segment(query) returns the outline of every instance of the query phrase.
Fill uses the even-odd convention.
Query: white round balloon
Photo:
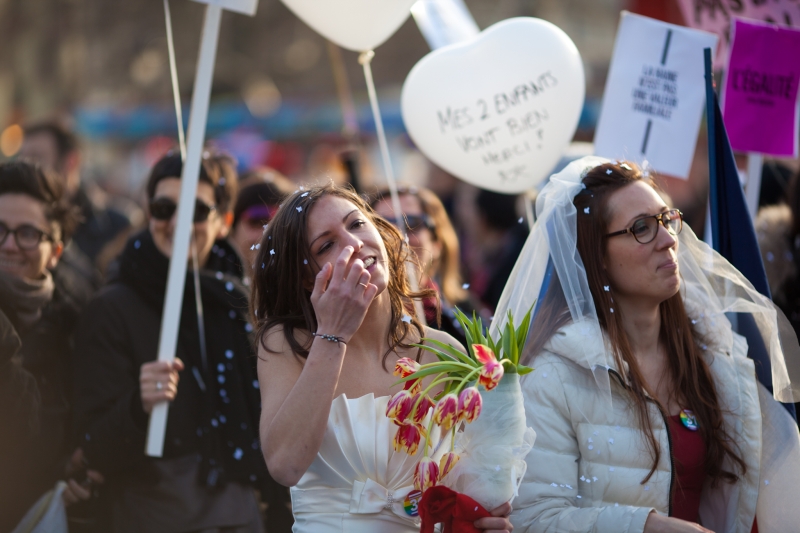
[[[423,57],[413,68],[404,83],[401,99],[403,119],[408,132],[419,149],[436,164],[458,177],[479,187],[503,193],[518,193],[536,186],[554,167],[574,135],[584,102],[585,80],[582,62],[578,51],[571,39],[558,27],[541,19],[522,17],[504,20],[486,29],[472,40],[439,49]]]
[[[410,7],[417,0],[281,0],[284,4],[300,18],[320,34],[331,41],[347,49],[359,52],[372,50],[384,42],[400,27],[410,14]]]

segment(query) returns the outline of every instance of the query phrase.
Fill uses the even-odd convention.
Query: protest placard
[[[616,40],[594,142],[596,154],[614,159],[626,159],[642,164],[646,161],[658,172],[681,178],[688,178],[705,100],[703,48],[715,48],[718,38],[713,34],[677,26],[623,11]]]
[[[755,152],[777,156],[794,157],[798,156],[798,84],[800,80],[800,30],[779,27],[765,23],[735,19],[732,29],[732,40],[729,62],[725,77],[723,99],[723,116],[733,150],[743,152]]]
[[[782,25],[788,27],[800,28],[800,3],[796,0],[717,0],[713,1],[705,0],[677,0],[687,26],[717,34],[720,39],[715,60],[715,67],[718,69],[725,65],[731,40],[729,31],[733,17],[738,17]]]

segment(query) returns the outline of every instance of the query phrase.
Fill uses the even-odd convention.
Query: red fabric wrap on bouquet
[[[420,533],[434,533],[434,526],[439,523],[444,523],[443,533],[480,533],[480,530],[474,527],[474,522],[478,519],[491,516],[491,514],[473,499],[463,494],[454,491],[444,486],[434,486],[425,491],[420,503],[419,512],[421,519],[421,526]]]

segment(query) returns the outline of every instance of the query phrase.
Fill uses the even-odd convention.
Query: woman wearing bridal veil
[[[504,291],[496,316],[523,313],[538,299],[536,313],[524,358],[536,369],[522,382],[527,422],[538,434],[511,518],[517,532],[670,532],[763,533],[797,531],[800,524],[795,488],[800,480],[800,437],[795,422],[775,400],[794,402],[800,389],[800,347],[785,317],[733,267],[701,241],[682,222],[681,212],[665,205],[647,175],[633,165],[586,156],[552,177],[537,199],[538,219]],[[745,339],[733,332],[727,313],[748,313],[754,318],[771,358],[774,398],[757,382]]]

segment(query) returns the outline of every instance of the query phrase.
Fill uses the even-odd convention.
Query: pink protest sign
[[[800,79],[800,30],[783,28],[759,22],[734,19],[730,57],[725,77],[723,101],[723,114],[732,149],[742,152],[755,152],[777,156],[796,157],[798,148],[798,109],[797,98]]]
[[[687,26],[715,33],[720,37],[715,62],[715,67],[720,68],[724,65],[728,54],[730,39],[729,31],[734,17],[739,17],[777,24],[788,27],[800,28],[800,0],[677,0]]]

